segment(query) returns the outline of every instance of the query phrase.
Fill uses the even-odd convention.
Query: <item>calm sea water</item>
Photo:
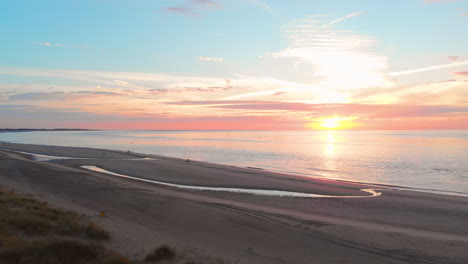
[[[156,154],[245,167],[256,167],[278,172],[285,172],[298,174],[308,177],[317,177],[362,182],[395,185],[414,188],[447,192],[454,194],[468,195],[468,131],[285,131],[85,131],[83,132],[46,132],[0,133],[0,141],[67,146],[75,146],[114,149]]]

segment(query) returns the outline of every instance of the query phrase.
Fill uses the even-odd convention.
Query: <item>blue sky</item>
[[[194,89],[189,89],[185,98],[179,90],[176,97],[172,92],[165,93],[164,101],[210,100],[241,99],[307,103],[409,103],[402,97],[409,94],[389,94],[402,87],[411,86],[412,92],[421,91],[421,87],[455,79],[457,83],[453,89],[456,99],[428,102],[432,104],[460,104],[464,99],[465,73],[468,69],[468,0],[360,0],[324,0],[133,0],[18,0],[2,2],[0,32],[4,39],[0,43],[0,101],[4,105],[28,105],[47,117],[50,101],[21,102],[9,100],[17,94],[71,92],[115,93],[126,87],[126,96],[149,96],[144,91],[168,89],[181,89],[186,86],[195,87],[218,85],[236,86],[239,91],[226,94],[211,92],[207,95],[194,94]],[[370,90],[384,92],[371,98],[360,96]],[[168,116],[174,116],[179,111],[169,108],[162,112]],[[139,76],[144,73],[170,75],[163,78],[155,76]],[[77,112],[91,114],[97,110],[73,109]],[[268,91],[280,95],[285,98],[268,98]],[[228,116],[242,116],[246,114],[226,112]],[[29,87],[22,92],[18,87]],[[203,109],[199,116],[207,115]],[[104,114],[114,115],[113,110]],[[406,73],[409,69],[417,72]]]
[[[2,36],[8,36],[7,41],[2,41],[0,47],[3,51],[0,59],[5,66],[122,71],[204,73],[213,70],[200,64],[194,58],[198,56],[221,57],[240,66],[258,64],[258,56],[284,48],[288,43],[284,31],[290,22],[316,14],[327,15],[331,21],[354,12],[364,12],[359,16],[343,23],[342,28],[373,36],[379,40],[380,51],[392,55],[394,66],[402,69],[414,60],[424,64],[424,56],[444,56],[449,52],[456,54],[466,53],[467,33],[467,18],[460,14],[468,11],[467,1],[457,1],[428,3],[418,0],[380,1],[321,1],[313,0],[271,1],[265,2],[273,11],[265,10],[252,1],[232,0],[222,2],[223,8],[209,7],[190,1],[165,0],[155,1],[139,0],[29,1],[5,1],[0,12],[3,22],[0,28]],[[165,11],[172,6],[191,9],[194,16]],[[50,47],[34,44],[43,42],[83,46],[83,48],[63,47]],[[226,72],[232,71],[232,67],[225,67]]]

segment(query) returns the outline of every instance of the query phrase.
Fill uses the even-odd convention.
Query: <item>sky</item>
[[[249,130],[346,129],[357,130],[468,129],[468,0],[157,0],[16,0],[2,2],[0,12],[0,128],[62,128],[190,130]]]

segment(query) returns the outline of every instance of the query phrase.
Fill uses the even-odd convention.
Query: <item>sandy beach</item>
[[[156,246],[165,243],[203,255],[218,257],[233,263],[436,263],[468,263],[468,227],[468,198],[412,191],[389,187],[303,177],[269,172],[257,169],[220,165],[153,155],[146,155],[121,151],[4,143],[0,143],[0,185],[32,194],[57,206],[77,211],[87,215],[110,231],[113,239],[109,243],[109,247],[129,257],[143,256]],[[179,188],[156,183],[151,181],[188,186],[215,187],[257,190],[273,190],[318,195],[309,197],[298,197],[267,195],[259,195],[229,191],[215,191]],[[80,166],[93,166],[116,174],[130,176],[144,181],[88,170]],[[55,156],[49,159],[45,156],[41,159],[27,153]],[[374,195],[362,189],[370,189],[381,195]],[[106,211],[106,217],[98,217],[101,211]]]

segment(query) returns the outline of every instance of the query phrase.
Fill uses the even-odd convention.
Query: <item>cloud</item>
[[[279,13],[270,6],[263,1],[259,0],[243,0],[262,9],[270,13],[277,15],[279,15]]]
[[[388,73],[389,76],[400,76],[418,73],[436,70],[443,69],[451,68],[461,66],[468,65],[468,60],[464,60],[466,61],[459,61],[451,63],[438,65],[430,66],[416,69],[401,71]]]
[[[190,16],[197,16],[199,15],[192,10],[192,9],[185,7],[168,7],[163,9],[167,12],[183,15]]]
[[[456,61],[460,58],[457,56],[448,56],[448,59],[452,61]]]
[[[467,104],[463,102],[468,102],[468,83],[461,80],[450,80],[438,82],[417,84],[413,85],[409,85],[397,86],[386,89],[369,89],[366,91],[360,91],[354,95],[353,94],[354,101],[381,104],[403,103],[408,104],[417,104],[423,102],[427,104],[450,105]]]
[[[213,0],[192,0],[195,4],[207,7],[222,8],[223,6],[223,4],[217,1]]]
[[[67,70],[27,69],[5,67],[0,67],[0,75],[13,75],[24,76],[23,80],[30,78],[37,84],[0,84],[0,96],[3,104],[18,104],[61,112],[82,112],[93,116],[108,115],[125,118],[167,117],[167,122],[184,117],[195,117],[199,118],[215,115],[221,117],[241,116],[274,117],[280,120],[291,120],[299,127],[309,118],[318,119],[333,116],[354,117],[374,119],[390,118],[451,118],[455,116],[468,116],[464,106],[468,105],[468,82],[459,80],[404,87],[393,86],[388,89],[372,89],[366,94],[359,90],[347,92],[348,100],[338,101],[340,94],[336,95],[324,86],[300,83],[271,78],[237,75],[233,78],[228,79],[152,73]],[[70,81],[74,84],[69,86],[50,85],[49,82],[62,83]],[[236,124],[237,128],[243,128],[242,124]]]
[[[180,6],[163,8],[164,11],[181,15],[192,16],[199,16],[199,13],[198,13],[193,10],[198,7],[220,8],[222,8],[223,4],[215,0],[192,0],[191,2],[184,6]]]
[[[272,53],[271,56],[276,59],[292,59],[294,63],[301,62],[305,65],[315,67],[308,70],[318,80],[322,80],[316,85],[333,89],[348,89],[372,87],[383,87],[388,85],[389,81],[383,72],[387,67],[387,58],[376,51],[377,44],[377,40],[369,36],[357,34],[352,31],[336,29],[338,19],[327,24],[323,22],[324,16],[298,20],[291,24],[287,31],[290,44],[286,49]],[[357,15],[361,13],[354,13],[347,16],[349,18]],[[346,17],[339,20],[343,21]]]
[[[214,62],[224,62],[224,59],[223,58],[213,57],[206,57],[200,56],[195,58],[201,61]]]
[[[82,48],[86,48],[89,46],[85,45],[72,45],[66,44],[54,43],[56,44],[49,42],[32,42],[35,44],[43,46],[58,47],[65,47]]]
[[[288,93],[283,91],[279,91],[277,93],[276,91],[273,95],[273,96],[277,96]]]
[[[428,3],[445,3],[457,1],[458,0],[423,0],[423,2]]]
[[[162,95],[180,93],[185,93],[189,92],[196,93],[216,93],[220,92],[233,90],[238,88],[230,86],[227,86],[223,87],[186,87],[179,89],[175,89],[157,88],[148,90],[148,94],[155,95]]]
[[[76,45],[60,44],[56,44],[53,46],[60,47],[66,47],[81,48],[86,48],[89,46],[85,45]]]
[[[322,26],[326,27],[330,26],[341,21],[363,14],[363,12],[355,12],[353,13],[352,13],[348,15],[332,21]]]
[[[464,13],[460,14],[463,16],[468,16],[468,12]]]
[[[105,95],[109,96],[114,95],[120,95],[122,94],[113,92],[91,91],[78,91],[76,92],[49,92],[51,93],[43,92],[37,92],[21,93],[9,96],[8,95],[8,100],[11,101],[62,101],[75,98],[92,97],[98,95]]]
[[[425,117],[440,116],[458,114],[468,115],[468,107],[461,107],[434,105],[416,105],[394,104],[377,105],[375,104],[312,104],[292,102],[270,101],[182,101],[178,102],[169,102],[165,104],[192,106],[206,106],[214,108],[248,110],[279,111],[287,111],[304,112],[311,116],[317,117],[334,115],[339,116],[359,116],[369,118],[396,118],[407,117]]]
[[[468,71],[462,71],[460,72],[456,72],[453,74],[463,76],[468,76]]]

